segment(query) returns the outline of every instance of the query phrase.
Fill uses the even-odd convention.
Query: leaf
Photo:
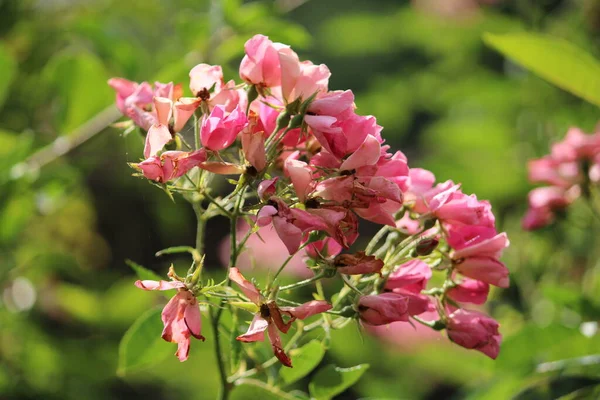
[[[280,376],[286,384],[290,384],[302,378],[311,372],[321,361],[325,353],[325,350],[322,344],[318,340],[314,340],[299,348],[294,349],[289,352],[292,360],[293,368],[281,368],[279,372]]]
[[[253,379],[244,379],[240,385],[235,387],[231,395],[231,400],[261,399],[260,400],[294,400],[298,398],[282,391],[279,388],[271,386],[261,381]]]
[[[66,132],[70,132],[84,123],[111,104],[114,97],[114,92],[106,83],[109,77],[102,60],[93,53],[87,52],[64,51],[55,54],[45,66],[42,75],[48,85],[57,92],[57,97],[59,104],[58,121],[60,128]]]
[[[140,280],[152,280],[159,281],[164,279],[154,272],[131,260],[127,259],[125,262],[136,274]]]
[[[11,83],[17,71],[17,63],[5,47],[0,45],[0,107],[4,103]]]
[[[483,39],[487,44],[514,61],[555,85],[600,107],[600,62],[587,52],[564,40],[548,36],[526,33],[508,34],[500,35],[485,33]]]
[[[117,374],[123,376],[129,372],[153,365],[163,360],[173,352],[172,346],[166,342],[161,337],[163,326],[160,316],[161,312],[161,308],[156,308],[148,311],[140,316],[127,331],[120,342],[119,349],[119,360]]]
[[[344,391],[358,381],[365,372],[369,368],[369,364],[362,364],[349,368],[341,368],[334,365],[329,365],[318,371],[309,385],[310,394],[317,400],[328,400]]]
[[[559,376],[557,377],[548,379],[534,385],[518,393],[513,399],[516,400],[534,400],[557,399],[582,389],[598,385],[600,384],[600,378],[583,376]]]

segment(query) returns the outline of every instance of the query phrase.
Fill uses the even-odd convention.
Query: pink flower
[[[463,275],[484,282],[503,288],[507,288],[509,285],[509,272],[505,265],[496,259],[491,257],[481,256],[476,257],[470,257],[456,261],[454,265],[456,270]]]
[[[366,323],[372,325],[383,325],[398,321],[409,321],[409,316],[421,314],[429,310],[429,299],[425,296],[416,294],[399,289],[399,292],[387,292],[382,294],[362,296],[359,301],[358,308],[361,320]]]
[[[192,293],[185,286],[183,282],[175,281],[165,281],[139,280],[134,283],[139,288],[145,290],[163,290],[178,289],[178,293],[167,303],[162,312],[161,316],[164,326],[162,337],[166,342],[178,343],[178,349],[175,354],[182,362],[188,359],[190,344],[190,336],[203,341],[206,339],[201,335],[201,315],[197,300]]]
[[[244,129],[241,134],[241,143],[244,156],[249,163],[255,168],[258,173],[265,169],[267,161],[266,159],[265,140],[264,132],[260,131],[254,133],[252,129]]]
[[[305,100],[314,94],[327,91],[328,81],[331,74],[329,70],[324,64],[316,65],[309,61],[300,62],[297,54],[287,47],[282,47],[278,52],[281,70],[281,81],[282,97],[286,104],[291,103],[299,98]]]
[[[453,255],[453,259],[457,259],[478,256],[486,256],[494,258],[499,258],[502,254],[503,250],[509,246],[509,241],[505,232],[497,234],[495,228],[483,226],[456,225],[451,226],[447,229],[448,233],[447,239],[448,243],[454,250]]]
[[[262,207],[257,216],[257,224],[262,227],[272,223],[280,238],[286,246],[290,254],[295,253],[300,246],[304,233],[320,230],[327,230],[327,226],[319,217],[312,215],[306,211],[296,208],[289,208],[286,203],[276,197],[272,197],[269,201],[269,205]]]
[[[297,319],[302,320],[314,315],[327,311],[331,309],[331,305],[324,301],[313,300],[296,307],[279,307],[274,301],[265,299],[257,288],[251,282],[247,281],[237,268],[234,267],[230,269],[229,278],[237,284],[244,293],[252,302],[258,306],[259,312],[255,314],[247,332],[237,337],[237,340],[244,342],[264,341],[264,332],[266,329],[274,354],[284,366],[292,367],[291,361],[284,351],[279,332],[287,333],[293,322]],[[288,322],[284,322],[283,315],[287,315],[290,318]]]
[[[490,203],[486,201],[479,201],[475,195],[468,196],[460,192],[458,184],[443,192],[439,193],[433,197],[429,205],[432,214],[443,222],[453,224],[477,225],[493,227],[496,219],[492,213]]]
[[[567,190],[561,187],[551,186],[549,187],[541,187],[531,190],[528,196],[529,202],[529,208],[523,222],[523,228],[527,230],[532,230],[541,228],[553,222],[555,218],[555,212],[566,208],[581,195],[579,186],[573,186]]]
[[[426,286],[432,275],[431,268],[423,261],[415,259],[401,265],[394,270],[389,276],[384,289],[392,290],[401,288],[414,293],[420,293]]]
[[[345,274],[352,275],[374,273],[380,273],[380,272],[384,265],[383,261],[373,256],[367,256],[364,251],[360,251],[354,254],[341,254],[334,258],[333,263],[338,272]]]
[[[214,66],[206,64],[199,64],[190,70],[189,76],[190,78],[190,89],[195,96],[200,97],[206,97],[210,90],[215,89],[220,90],[223,85],[223,74],[221,66],[216,65]]]
[[[487,299],[489,291],[489,284],[473,279],[465,278],[458,285],[450,289],[447,293],[448,297],[457,302],[462,303],[470,303],[480,305],[485,303]]]
[[[214,151],[218,151],[228,147],[236,140],[238,134],[245,126],[248,121],[246,116],[242,109],[238,106],[228,116],[223,106],[217,105],[212,111],[208,117],[203,119],[200,132],[201,140],[204,147]]]
[[[499,347],[502,340],[502,337],[498,330],[499,324],[491,318],[479,312],[460,309],[454,312],[449,316],[447,326],[447,333],[449,338],[457,344],[468,349],[474,349],[483,353],[495,360],[499,352]]]
[[[163,153],[159,156],[153,156],[137,164],[132,164],[133,167],[141,171],[146,178],[160,183],[164,183],[182,176],[194,167],[199,166],[206,160],[206,153],[204,149],[201,149],[191,153],[179,151],[168,151]]]
[[[168,127],[172,112],[172,102],[170,99],[161,97],[154,97],[153,101],[155,107],[157,119],[156,123],[151,126],[146,136],[144,151],[144,157],[147,158],[154,156],[165,147],[164,146],[173,139]]]
[[[280,177],[275,177],[267,180],[260,181],[262,182],[258,186],[257,191],[258,197],[263,201],[265,201],[276,194],[276,184]]]
[[[245,55],[240,64],[239,72],[241,79],[252,85],[258,85],[264,87],[272,87],[281,85],[281,74],[278,50],[282,48],[287,47],[279,43],[274,43],[265,36],[261,35],[255,35],[244,44]]]

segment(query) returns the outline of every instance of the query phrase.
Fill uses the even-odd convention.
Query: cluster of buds
[[[197,256],[186,279],[171,273],[172,282],[137,281],[137,286],[147,290],[178,289],[178,293],[163,311],[164,339],[179,344],[177,355],[183,362],[187,357],[191,337],[200,338],[200,315],[197,297],[205,297],[209,306],[211,296],[220,296],[219,312],[228,307],[237,307],[254,314],[246,333],[236,336],[239,342],[263,341],[266,330],[275,356],[287,367],[292,362],[285,352],[279,333],[287,333],[294,322],[325,312],[322,323],[310,326],[335,328],[355,319],[366,325],[383,325],[398,321],[422,323],[436,330],[446,330],[449,338],[461,346],[480,351],[495,359],[501,339],[498,323],[481,313],[463,308],[467,304],[481,305],[486,301],[490,285],[508,287],[508,271],[499,259],[508,241],[505,233],[497,233],[490,203],[462,193],[460,186],[450,181],[436,184],[432,172],[410,167],[403,152],[391,152],[374,117],[357,115],[353,92],[328,90],[329,68],[301,60],[289,46],[273,42],[263,35],[256,35],[245,44],[245,55],[238,71],[244,83],[224,82],[221,67],[201,64],[190,70],[191,97],[184,97],[180,85],[136,83],[114,78],[109,83],[117,92],[117,106],[145,132],[144,160],[131,165],[147,179],[198,204],[208,201],[210,213],[253,224],[240,241],[233,222],[231,237],[232,250],[226,278],[220,285],[203,284]],[[310,278],[281,287],[276,279],[288,262],[284,262],[263,291],[243,277],[237,268],[237,256],[245,250],[244,243],[259,229],[273,230],[291,257],[301,251],[306,254]],[[321,289],[314,300],[300,304],[283,298],[293,290],[337,278],[344,287],[329,300]],[[383,226],[363,251],[348,250],[358,240],[360,220]],[[231,175],[235,188],[225,197],[212,197],[209,185],[214,175]],[[192,120],[195,147],[187,144],[186,132]],[[418,315],[434,312],[440,317],[433,321],[426,321]],[[235,281],[241,293],[228,286]],[[435,272],[442,279],[432,279]]]
[[[549,185],[533,189],[528,196],[529,208],[522,222],[523,228],[527,230],[533,230],[541,228],[553,223],[558,215],[577,199],[582,196],[593,203],[592,193],[600,183],[600,131],[590,135],[577,128],[571,128],[563,141],[554,144],[551,148],[551,153],[539,159],[531,160],[528,165],[529,179],[532,183],[541,183]]]

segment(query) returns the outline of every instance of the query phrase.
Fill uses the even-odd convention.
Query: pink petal
[[[162,124],[160,125],[152,125],[149,130],[146,137],[144,151],[144,155],[146,159],[156,155],[164,146],[172,140],[172,136],[167,126]]]
[[[264,319],[258,314],[254,316],[254,317],[246,333],[243,334],[237,337],[236,340],[244,342],[249,342],[264,341],[264,332],[269,325],[268,321]]]
[[[379,159],[381,152],[381,146],[378,140],[373,135],[368,135],[358,149],[347,158],[340,167],[340,170],[352,170],[367,165],[375,165]]]
[[[185,323],[188,329],[193,336],[197,339],[204,341],[205,339],[201,334],[201,315],[200,310],[196,302],[194,301],[195,304],[190,304],[185,308],[184,317]]]
[[[280,311],[286,311],[292,314],[292,316],[302,320],[311,316],[330,310],[333,307],[325,301],[317,300],[313,300],[296,307],[280,307]]]
[[[239,286],[242,291],[250,300],[256,304],[260,304],[262,296],[256,286],[244,278],[237,267],[231,267],[229,274],[229,278]]]
[[[274,324],[269,324],[268,329],[268,333],[271,343],[274,354],[280,361],[283,365],[288,367],[292,367],[291,359],[286,355],[283,349],[281,339],[279,334]]]
[[[185,287],[185,283],[178,281],[168,281],[160,280],[162,281],[144,280],[137,280],[134,284],[139,288],[145,290],[168,290]]]

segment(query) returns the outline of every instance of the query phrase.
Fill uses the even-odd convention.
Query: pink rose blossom
[[[385,286],[385,290],[392,290],[401,288],[414,293],[420,293],[426,286],[432,275],[431,268],[423,261],[415,259],[401,265],[396,268],[389,276]]]
[[[487,300],[489,292],[489,284],[473,279],[465,278],[458,285],[447,291],[447,296],[453,300],[460,303],[470,303],[480,305],[484,304]]]
[[[454,312],[449,316],[447,326],[447,333],[450,340],[467,349],[474,349],[483,353],[493,359],[497,358],[502,337],[498,330],[499,324],[491,318],[479,312],[460,309]]]
[[[239,106],[227,115],[224,107],[219,105],[214,108],[208,117],[203,119],[200,131],[200,136],[203,146],[214,151],[218,151],[228,147],[236,140],[238,133],[240,133],[247,123],[247,118],[244,112]]]
[[[245,51],[245,55],[240,64],[239,73],[241,79],[252,85],[258,85],[262,87],[272,87],[281,85],[281,74],[278,50],[287,46],[278,43],[274,43],[265,36],[261,35],[255,35],[245,43],[244,47]]]

